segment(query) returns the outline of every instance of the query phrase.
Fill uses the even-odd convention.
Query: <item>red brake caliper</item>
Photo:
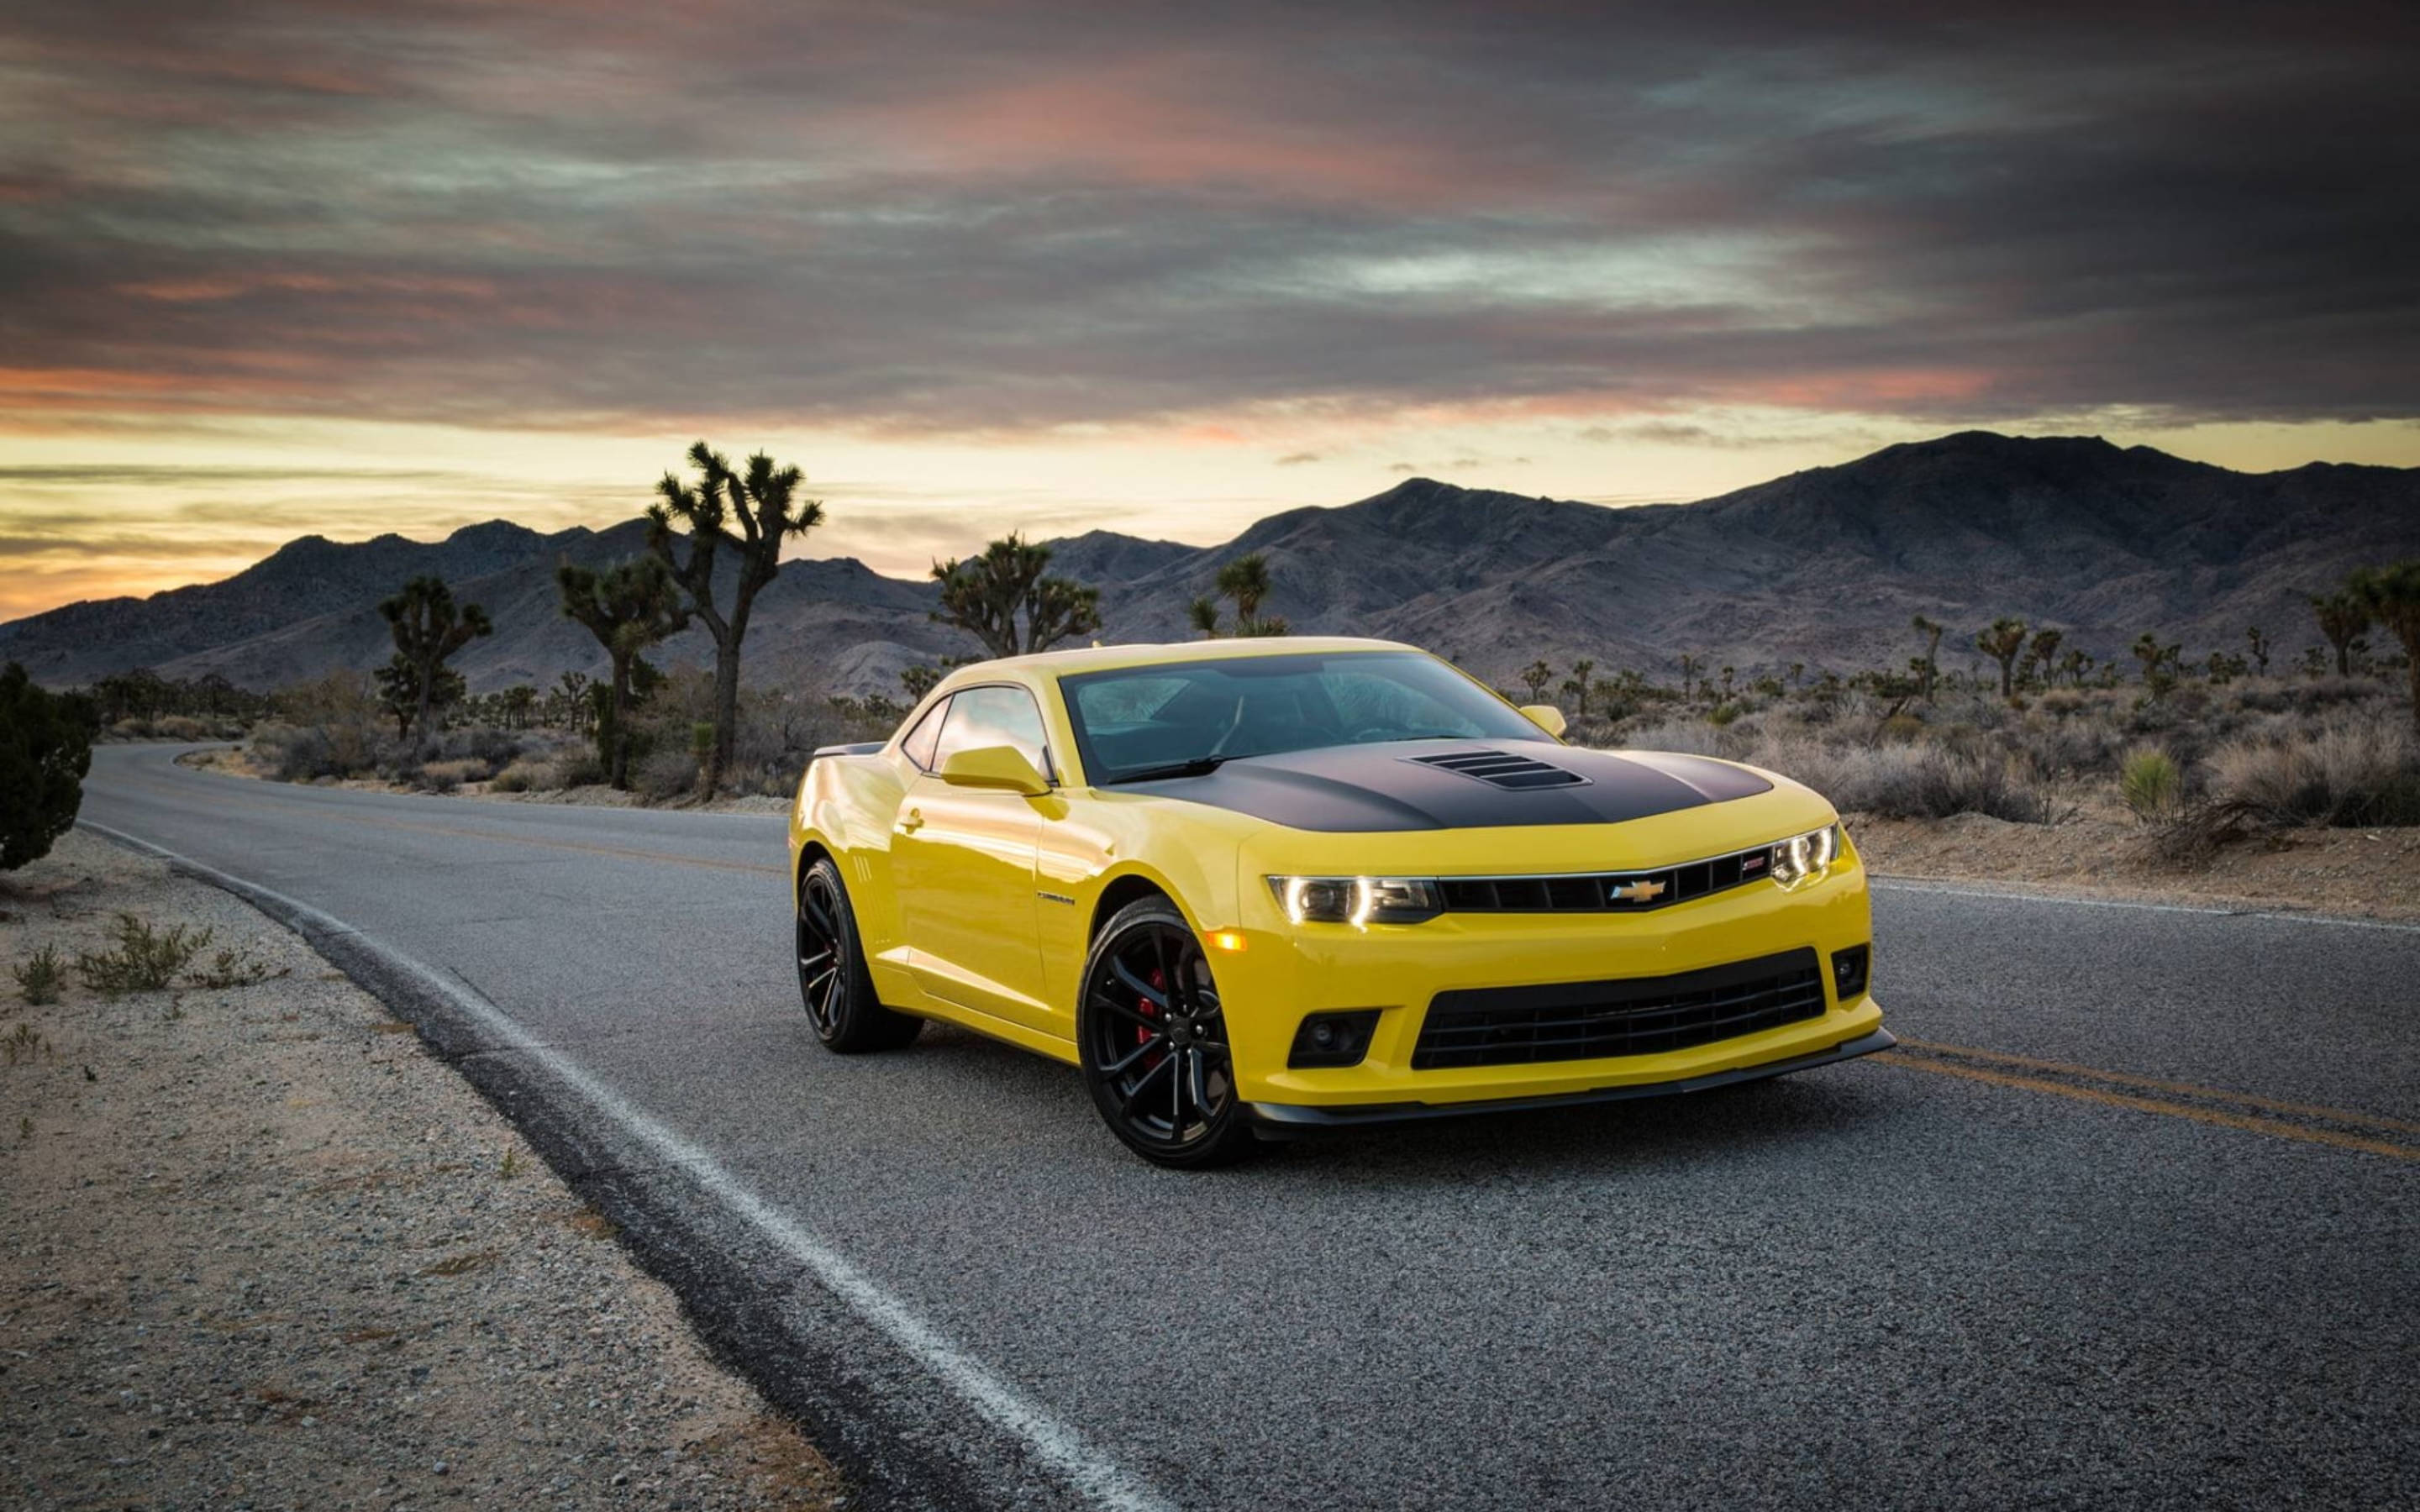
[[[1138,1011],[1146,1018],[1156,1018],[1160,1016],[1159,1011],[1148,997],[1139,995]],[[1155,967],[1149,979],[1151,986],[1164,995],[1167,990],[1165,973]],[[1152,1034],[1146,1026],[1139,1025],[1136,1029],[1139,1047],[1149,1042]],[[1145,1057],[1143,1069],[1147,1071],[1156,1067],[1166,1055],[1163,1051]]]

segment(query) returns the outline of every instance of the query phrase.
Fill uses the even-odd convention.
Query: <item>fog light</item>
[[[1373,1009],[1309,1014],[1300,1024],[1287,1061],[1291,1068],[1341,1067],[1357,1064],[1365,1057],[1380,1012]]]
[[[1837,1000],[1844,1003],[1866,992],[1869,969],[1870,948],[1866,944],[1834,952],[1832,958]]]

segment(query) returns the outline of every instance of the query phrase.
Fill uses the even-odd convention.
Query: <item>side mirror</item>
[[[1009,745],[963,748],[945,759],[938,775],[951,786],[1013,792],[1031,796],[1049,793],[1050,783],[1023,752]]]
[[[1559,738],[1566,732],[1567,720],[1557,706],[1545,704],[1522,705],[1519,712],[1550,735]]]

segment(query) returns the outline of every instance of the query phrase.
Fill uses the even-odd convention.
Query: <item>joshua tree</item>
[[[397,722],[397,740],[409,739],[416,718],[425,729],[434,710],[449,708],[463,701],[467,690],[464,679],[450,668],[440,668],[432,684],[425,684],[415,664],[399,651],[372,674],[380,707]]]
[[[1790,683],[1793,690],[1802,687],[1806,669],[1804,662],[1792,662],[1789,671]]]
[[[2352,648],[2372,622],[2372,611],[2366,601],[2350,591],[2324,595],[2311,595],[2310,600],[2321,632],[2333,649],[2337,675],[2350,676]]]
[[[1063,578],[1045,576],[1050,554],[1047,548],[1028,543],[1016,533],[989,543],[982,556],[933,564],[931,575],[940,585],[942,609],[932,615],[933,620],[956,625],[976,637],[993,658],[1039,652],[1058,642],[1099,630],[1098,591]]]
[[[1720,668],[1721,688],[1718,702],[1728,703],[1731,701],[1735,675],[1735,669],[1731,666],[1727,665]]]
[[[1683,680],[1683,700],[1684,703],[1694,702],[1696,680],[1703,666],[1703,659],[1686,652],[1680,656],[1681,671]]]
[[[557,687],[547,694],[550,722],[576,731],[584,733],[593,717],[594,704],[589,693],[591,680],[587,674],[574,671],[561,673]]]
[[[2142,667],[2145,683],[2154,698],[2164,694],[2175,684],[2175,670],[2180,659],[2181,646],[2174,643],[2163,645],[2154,632],[2145,631],[2132,646],[2133,653]]]
[[[1235,558],[1220,567],[1214,581],[1218,594],[1234,602],[1236,636],[1282,635],[1290,628],[1282,618],[1272,616],[1264,620],[1259,611],[1273,584],[1265,555],[1257,551]],[[1215,601],[1207,597],[1195,600],[1189,610],[1192,625],[1217,636],[1218,612]]]
[[[1911,669],[1916,672],[1919,685],[1916,696],[1929,704],[1933,702],[1933,691],[1938,673],[1937,655],[1944,625],[1919,613],[1912,617],[1912,627],[1927,637],[1926,647],[1920,656],[1911,661]]]
[[[916,664],[904,669],[898,676],[911,704],[921,702],[926,694],[937,685],[942,674],[939,669],[926,664]]]
[[[2026,651],[2024,675],[2028,678],[2039,677],[2045,686],[2053,681],[2056,656],[2063,639],[2063,632],[2054,628],[2044,628],[2035,632]]]
[[[734,471],[723,457],[699,440],[687,454],[701,477],[694,488],[669,471],[658,483],[659,502],[649,506],[649,547],[687,595],[689,610],[706,626],[716,646],[713,747],[703,767],[702,790],[711,795],[730,762],[736,735],[741,647],[756,594],[777,577],[783,544],[823,522],[823,503],[796,497],[804,476],[796,466],[777,467],[770,455],[760,452],[748,457],[745,474]],[[726,548],[737,559],[728,615],[715,604],[717,556]],[[679,556],[675,522],[686,527],[687,558]]]
[[[1544,690],[1554,675],[1550,666],[1542,657],[1517,674],[1520,681],[1528,687],[1531,703],[1543,702]]]
[[[628,786],[629,748],[628,728],[634,670],[643,651],[681,629],[690,615],[670,568],[660,557],[652,555],[627,560],[600,572],[566,562],[556,572],[564,614],[587,627],[607,652],[611,667],[610,692],[597,729],[598,752],[608,767],[610,782],[617,789]]]
[[[2415,732],[2420,732],[2420,558],[2412,558],[2378,569],[2364,569],[2351,575],[2347,590],[2380,625],[2396,636],[2405,651],[2408,686],[2412,701]]]
[[[1989,627],[1978,633],[1976,646],[1997,663],[2000,671],[2001,695],[2004,701],[2013,697],[2015,662],[2026,644],[2028,627],[2023,621],[2008,617],[1994,619]]]
[[[473,638],[490,634],[493,628],[484,609],[476,605],[457,606],[446,584],[440,578],[426,576],[410,579],[399,593],[379,604],[380,611],[388,622],[398,659],[409,665],[415,685],[412,726],[424,739],[428,735],[431,712],[446,660]]]
[[[1576,717],[1585,718],[1588,713],[1594,660],[1590,658],[1575,659],[1572,674],[1562,685],[1564,690],[1574,695]]]
[[[1212,597],[1206,595],[1194,598],[1188,607],[1188,620],[1192,627],[1209,638],[1217,638],[1218,634],[1219,610],[1216,602]]]
[[[2264,677],[2268,674],[2272,643],[2259,626],[2247,627],[2246,639],[2252,660],[2257,675]]]

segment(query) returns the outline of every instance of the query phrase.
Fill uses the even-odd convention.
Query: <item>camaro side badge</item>
[[[1618,886],[1610,889],[1611,898],[1618,902],[1645,903],[1661,896],[1667,889],[1667,885],[1660,881],[1646,879],[1633,883]]]

